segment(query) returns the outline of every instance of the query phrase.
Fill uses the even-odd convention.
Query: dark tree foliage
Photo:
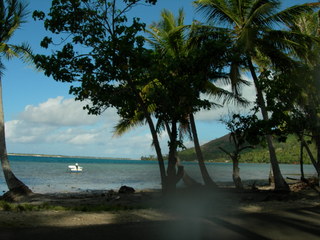
[[[164,56],[160,53],[156,53],[154,68],[150,71],[154,74],[153,81],[147,86],[146,93],[146,98],[152,100],[151,105],[154,106],[153,110],[156,117],[160,122],[164,122],[170,124],[170,134],[168,164],[168,175],[177,181],[179,180],[179,171],[176,172],[175,167],[177,162],[176,155],[177,148],[183,148],[183,136],[177,128],[177,123],[181,126],[188,126],[189,122],[189,115],[197,112],[203,109],[209,109],[213,106],[209,100],[201,98],[201,93],[207,92],[208,81],[215,76],[219,75],[222,70],[217,63],[223,55],[223,50],[225,46],[211,44],[212,48],[209,50],[203,45],[196,49],[190,51],[188,55],[178,57],[168,55]],[[209,62],[209,59],[214,60]]]
[[[168,121],[175,119],[181,123],[185,123],[188,114],[197,112],[203,109],[210,109],[213,103],[206,99],[200,97],[201,93],[207,93],[206,85],[211,75],[216,74],[222,69],[216,68],[210,68],[209,53],[212,57],[214,50],[216,55],[216,60],[220,52],[217,47],[213,49],[211,53],[204,48],[199,48],[188,55],[189,56],[177,58],[169,56],[155,56],[155,64],[153,64],[154,69],[150,70],[154,75],[154,81],[147,96],[156,104],[155,113],[156,117]]]
[[[240,176],[239,161],[241,156],[240,153],[244,150],[249,148],[253,148],[253,145],[249,144],[249,142],[256,144],[258,140],[258,135],[253,135],[252,129],[252,125],[257,121],[256,115],[246,116],[242,116],[239,114],[233,114],[231,118],[226,120],[221,120],[226,124],[227,128],[230,132],[230,136],[229,139],[233,146],[233,151],[228,151],[222,147],[218,147],[232,159],[233,165],[233,180],[236,188],[243,188],[242,182]]]
[[[139,22],[139,19],[134,19],[129,25],[125,14],[137,1],[124,1],[128,4],[122,9],[117,9],[116,1],[96,1],[58,0],[52,2],[52,6],[48,15],[44,22],[45,28],[55,34],[63,34],[64,40],[61,46],[61,50],[55,50],[51,56],[39,55],[35,56],[35,62],[45,70],[45,74],[54,78],[55,80],[63,82],[80,82],[71,86],[70,93],[76,95],[78,100],[91,99],[93,105],[87,106],[90,113],[98,114],[107,107],[112,106],[116,107],[120,111],[121,107],[125,106],[123,94],[132,95],[127,89],[128,80],[143,79],[144,72],[143,69],[147,68],[149,61],[148,50],[143,48],[143,38],[136,35],[143,30],[144,24]],[[45,37],[41,43],[41,46],[48,48],[53,42],[52,38]],[[44,13],[34,12],[34,16],[44,20]]]
[[[206,59],[215,59],[208,55],[214,51],[205,51],[205,45],[188,58],[174,59],[162,56],[144,47],[144,38],[138,34],[145,29],[145,24],[140,22],[138,18],[134,18],[130,22],[126,16],[126,12],[141,1],[125,1],[118,5],[117,1],[61,0],[52,1],[52,6],[47,17],[41,12],[35,11],[33,15],[35,19],[43,20],[45,28],[54,34],[59,34],[63,39],[59,45],[58,50],[54,50],[50,56],[38,55],[34,58],[37,65],[42,68],[47,76],[51,76],[57,81],[72,83],[70,93],[75,95],[77,100],[91,100],[85,107],[90,114],[99,114],[109,107],[113,107],[117,109],[118,114],[124,121],[139,118],[148,122],[153,138],[153,142],[156,148],[159,161],[161,175],[163,184],[175,185],[177,178],[174,165],[172,169],[171,179],[167,180],[160,148],[152,121],[151,115],[155,116],[159,122],[164,121],[175,125],[179,122],[183,123],[190,112],[196,112],[203,108],[209,108],[212,104],[200,98],[200,93],[204,91],[204,83],[212,72],[210,64],[206,63]],[[55,47],[55,40],[51,37],[45,37],[41,43],[44,48]],[[172,153],[181,143],[175,140],[177,131],[173,130],[175,137],[170,140]],[[215,54],[223,55],[222,49]]]
[[[297,135],[301,145],[306,148],[311,161],[319,174],[320,174],[319,142],[317,142],[319,138],[320,125],[319,116],[320,111],[319,92],[319,87],[316,86],[319,84],[319,78],[316,76],[319,71],[318,67],[312,68],[305,65],[302,65],[293,71],[284,72],[271,76],[269,72],[270,83],[265,90],[269,109],[272,113],[268,127],[273,134],[281,141],[286,141],[288,134],[293,134]],[[312,154],[308,145],[312,142],[315,143],[318,149],[317,160]],[[310,136],[312,141],[308,141],[304,139],[310,139]]]
[[[90,114],[99,114],[109,107],[113,107],[117,109],[119,116],[123,119],[132,119],[138,112],[142,112],[150,127],[159,162],[162,184],[165,184],[165,168],[159,143],[149,109],[149,104],[141,92],[144,87],[150,80],[149,70],[153,61],[151,51],[143,48],[144,38],[138,34],[145,28],[145,24],[140,22],[138,18],[134,18],[130,22],[125,14],[133,7],[140,3],[155,3],[155,1],[146,1],[86,0],[54,0],[47,16],[42,12],[36,11],[32,14],[35,19],[43,20],[45,28],[53,34],[63,38],[58,47],[52,37],[45,37],[40,46],[47,48],[51,47],[57,49],[53,51],[51,55],[38,55],[34,57],[35,63],[42,68],[47,76],[51,76],[57,81],[73,83],[69,92],[74,94],[77,100],[91,100],[85,107]]]

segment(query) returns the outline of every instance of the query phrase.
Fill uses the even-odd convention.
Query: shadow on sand
[[[274,213],[238,213],[233,215],[223,216],[201,217],[201,216],[189,218],[186,216],[178,216],[175,220],[155,221],[146,220],[140,217],[139,221],[124,223],[74,227],[50,227],[14,228],[0,228],[0,239],[12,240],[17,239],[45,239],[49,240],[58,239],[78,240],[91,239],[98,240],[113,239],[134,239],[145,240],[149,239],[156,240],[170,240],[235,239],[239,240],[244,239],[306,239],[310,240],[315,239],[319,239],[320,231],[320,207],[308,208],[282,211]]]

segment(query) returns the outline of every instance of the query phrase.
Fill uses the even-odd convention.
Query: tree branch
[[[223,148],[222,147],[218,147],[219,149],[225,153],[232,159],[233,159],[233,155],[227,151]]]

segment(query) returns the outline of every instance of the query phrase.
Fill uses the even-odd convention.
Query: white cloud
[[[66,99],[62,97],[55,97],[37,105],[29,105],[13,120],[6,122],[6,132],[8,152],[25,153],[39,153],[90,156],[119,157],[134,158],[151,154],[155,155],[155,149],[151,146],[152,138],[148,126],[145,126],[134,129],[120,137],[113,137],[113,126],[117,123],[118,119],[115,109],[108,109],[100,116],[90,116],[82,107],[85,103],[78,102],[73,99]],[[198,122],[199,128],[199,135],[209,141],[215,137],[211,136],[218,130],[208,130],[218,126],[214,123],[206,124],[205,122],[216,120],[229,111],[235,106],[226,106],[220,109],[216,109],[209,111],[202,111],[196,115],[196,120],[203,120]],[[163,132],[160,137],[160,142],[163,154],[168,154],[168,137],[166,132]],[[244,96],[249,98],[254,99],[255,93],[253,86],[243,89]],[[186,146],[192,146],[192,143],[187,141]]]
[[[74,99],[65,99],[61,97],[46,100],[36,106],[28,105],[23,112],[17,115],[16,119],[6,122],[6,136],[8,148],[8,152],[25,153],[38,153],[93,156],[118,157],[137,158],[143,155],[155,154],[152,146],[151,148],[152,138],[147,126],[141,127],[133,130],[120,137],[113,137],[113,127],[118,120],[117,114],[115,109],[109,109],[100,116],[88,116],[86,112],[82,108],[83,103],[76,102]],[[162,134],[161,139],[164,155],[167,151],[167,143],[166,134]]]
[[[59,95],[58,97],[49,99],[45,102],[41,103],[37,106],[27,105],[23,113],[18,117],[21,119],[28,122],[50,125],[55,126],[76,126],[87,125],[95,123],[100,120],[100,116],[88,115],[87,113],[83,108],[85,103],[77,101],[73,99],[65,99]]]
[[[55,131],[51,131],[49,136],[44,137],[45,141],[45,142],[52,143],[57,143],[62,142],[73,145],[82,145],[97,144],[101,144],[101,140],[103,133],[103,127],[99,125],[100,126],[96,126],[92,125],[90,129],[84,129],[79,127],[69,128],[68,129],[60,128],[55,129]]]
[[[6,139],[12,142],[23,143],[28,143],[42,141],[42,137],[48,134],[55,129],[55,127],[30,123],[23,120],[11,120],[13,121],[6,122],[5,126],[6,128]]]

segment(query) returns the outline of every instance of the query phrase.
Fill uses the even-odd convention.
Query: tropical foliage
[[[176,172],[173,156],[166,173],[156,128],[152,116],[165,121],[172,123],[172,134],[176,136],[170,140],[171,152],[177,147],[176,134],[176,124],[182,113],[172,109],[184,109],[175,102],[180,97],[174,98],[173,91],[179,92],[176,83],[170,79],[171,75],[169,70],[170,66],[166,66],[167,62],[153,56],[153,52],[143,47],[144,38],[138,35],[144,28],[144,24],[135,18],[129,23],[125,15],[128,10],[135,5],[138,1],[127,1],[123,7],[115,1],[57,1],[52,4],[49,16],[45,21],[46,26],[50,26],[50,31],[57,33],[68,33],[74,37],[63,46],[61,50],[55,52],[50,56],[39,55],[35,57],[36,63],[46,70],[45,73],[52,76],[55,80],[74,83],[70,90],[78,100],[91,100],[92,104],[86,107],[90,114],[99,114],[108,107],[116,108],[121,119],[118,128],[118,133],[124,130],[126,125],[130,125],[144,121],[149,125],[157,155],[160,169],[163,188],[174,188],[177,179],[181,172]],[[42,45],[48,47],[53,41],[48,37],[43,40]],[[77,52],[76,47],[85,47],[89,51],[85,54]],[[36,11],[33,16],[43,19],[45,14]],[[78,19],[79,13],[82,17]]]
[[[106,108],[114,107],[120,117],[120,121],[116,127],[116,134],[121,134],[131,128],[143,124],[148,124],[158,160],[162,184],[164,190],[172,190],[184,173],[182,167],[178,166],[176,153],[178,148],[183,146],[185,132],[194,140],[198,160],[206,183],[210,182],[210,178],[205,171],[203,156],[208,159],[206,148],[214,149],[210,146],[204,146],[202,155],[199,144],[194,117],[195,113],[218,106],[212,99],[202,97],[206,94],[227,100],[236,99],[245,102],[241,97],[241,86],[248,83],[241,78],[241,72],[250,73],[255,87],[257,96],[253,113],[261,112],[262,120],[255,116],[247,116],[257,120],[249,127],[242,128],[246,118],[240,118],[240,124],[232,123],[229,127],[238,149],[222,146],[225,152],[236,151],[238,161],[247,161],[254,151],[255,161],[270,161],[274,175],[276,190],[289,190],[280,172],[279,163],[285,149],[274,143],[274,139],[287,140],[288,147],[294,133],[306,150],[310,149],[306,139],[316,143],[318,159],[312,161],[317,169],[320,165],[319,106],[319,79],[316,74],[319,68],[319,20],[315,10],[319,4],[303,4],[280,10],[280,1],[272,0],[196,0],[197,10],[209,19],[206,23],[195,22],[185,26],[183,11],[179,11],[177,18],[169,10],[163,10],[160,21],[151,25],[145,34],[146,26],[138,18],[128,19],[126,13],[140,2],[154,3],[157,1],[57,0],[52,2],[52,6],[47,16],[42,12],[34,11],[34,17],[44,21],[44,25],[47,30],[64,38],[61,45],[50,55],[37,55],[34,59],[38,67],[43,68],[46,75],[51,76],[57,81],[72,83],[70,91],[80,101],[90,100],[86,107],[90,114],[101,114]],[[168,134],[169,155],[167,169],[159,142],[159,133],[165,130]],[[255,135],[256,147],[266,142],[267,150],[257,147],[253,150],[244,150],[240,158],[240,151],[246,141],[251,141]],[[220,80],[231,85],[233,90],[233,95],[215,85]],[[49,48],[56,40],[46,36],[41,43],[42,47]],[[303,68],[307,70],[303,76],[296,71]],[[298,129],[294,124],[299,119],[301,125]],[[183,153],[178,154],[183,158]]]
[[[230,142],[230,138],[229,134],[222,137],[213,140],[201,146],[205,160],[212,162],[229,162],[231,161],[230,157],[220,150],[219,147],[225,149],[229,152],[234,152],[234,145]],[[298,164],[300,156],[300,143],[297,136],[293,135],[289,135],[284,142],[275,141],[274,143],[276,152],[278,157],[279,163],[288,164]],[[269,163],[269,156],[268,151],[266,147],[261,145],[257,145],[252,149],[246,149],[241,152],[239,162],[242,163]],[[196,161],[196,156],[194,148],[188,148],[188,149],[180,151],[179,154],[180,159],[184,161]],[[304,152],[304,164],[311,164],[311,160],[306,152]],[[315,145],[310,143],[309,146],[313,154],[316,154],[316,150]]]
[[[30,62],[32,58],[31,57],[31,50],[27,44],[16,45],[10,44],[10,40],[16,30],[24,23],[27,11],[26,12],[26,7],[23,3],[18,0],[0,0],[0,69],[0,153],[1,163],[7,185],[9,190],[13,192],[25,194],[32,192],[29,188],[15,176],[11,169],[7,154],[5,134],[5,127],[3,106],[2,97],[2,80],[3,72],[5,68],[3,64],[3,58],[10,60],[11,59],[17,57],[21,59],[26,62]]]
[[[294,6],[290,8],[280,11],[280,1],[266,0],[246,0],[242,1],[234,0],[199,0],[195,2],[198,7],[198,9],[206,14],[210,22],[219,23],[225,26],[224,31],[227,32],[234,42],[234,49],[237,57],[230,68],[230,74],[233,79],[234,91],[238,91],[237,86],[239,75],[241,68],[248,69],[252,77],[257,93],[257,106],[260,110],[264,121],[269,121],[268,106],[263,95],[264,91],[268,84],[268,79],[264,73],[268,68],[277,71],[289,71],[298,65],[296,61],[288,52],[292,53],[301,52],[307,37],[305,34],[293,33],[288,29],[285,26],[294,22],[297,17],[303,14],[313,11],[312,6],[307,4]],[[268,146],[275,184],[276,190],[289,190],[288,186],[282,177],[273,143],[271,134],[266,133],[266,141]],[[312,41],[312,37],[307,39]]]

